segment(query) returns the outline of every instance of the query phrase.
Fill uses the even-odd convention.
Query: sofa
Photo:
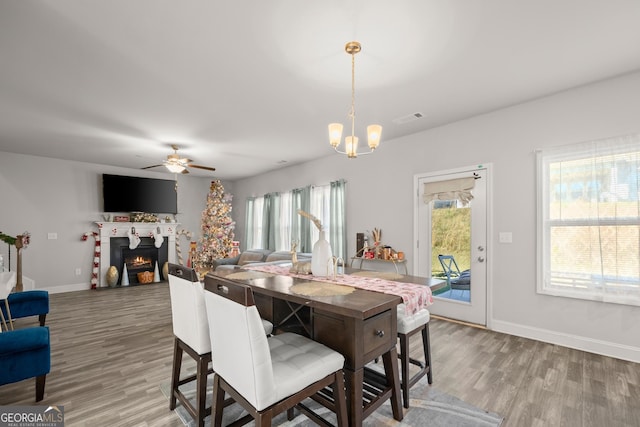
[[[262,249],[252,249],[246,251],[235,257],[214,260],[214,270],[219,271],[232,269],[239,269],[248,264],[258,265],[259,264],[276,264],[284,262],[291,261],[292,256],[290,251],[274,251]],[[311,253],[302,253],[297,253],[297,258],[299,262],[311,261]],[[260,258],[259,254],[263,254],[262,258]]]
[[[263,262],[269,254],[273,253],[273,250],[263,249],[249,249],[234,257],[226,258],[218,258],[213,261],[213,270],[224,269],[237,269],[249,263]]]

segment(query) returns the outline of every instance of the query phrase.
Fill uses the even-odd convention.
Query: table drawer
[[[392,316],[391,311],[387,311],[365,320],[363,326],[363,348],[365,354],[375,350],[380,347],[388,347],[397,340],[393,333]]]

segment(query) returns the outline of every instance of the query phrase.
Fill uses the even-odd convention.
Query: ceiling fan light
[[[382,126],[378,125],[369,125],[367,128],[368,144],[371,150],[375,150],[378,146],[380,142],[381,134],[382,130]]]
[[[179,164],[173,163],[167,163],[165,165],[170,172],[175,173],[180,173],[185,170],[185,167]]]
[[[335,148],[340,144],[343,129],[343,125],[340,123],[332,123],[328,125],[329,133],[329,137],[331,146]]]

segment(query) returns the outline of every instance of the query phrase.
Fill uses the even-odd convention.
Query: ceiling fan
[[[178,145],[170,145],[174,151],[174,153],[167,155],[167,159],[161,164],[148,166],[141,169],[148,169],[157,167],[164,166],[170,171],[174,173],[180,173],[185,174],[189,173],[188,168],[194,168],[212,171],[217,170],[214,168],[201,165],[193,164],[191,159],[186,158],[182,158],[177,154],[178,149]]]

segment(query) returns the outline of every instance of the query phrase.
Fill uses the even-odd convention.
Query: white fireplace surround
[[[163,236],[168,238],[168,260],[171,264],[176,262],[176,230],[180,223],[164,223],[118,222],[96,222],[99,230],[100,238],[100,258],[99,267],[98,287],[109,287],[106,283],[106,275],[110,266],[111,238],[121,237],[128,238],[128,232],[133,226],[139,237],[154,237],[153,232],[159,226]]]

